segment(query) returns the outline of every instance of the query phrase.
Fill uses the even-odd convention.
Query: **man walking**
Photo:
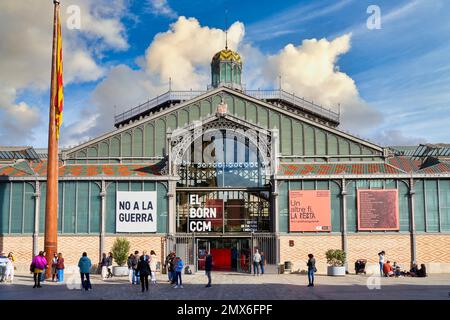
[[[259,276],[260,272],[260,269],[259,269],[261,261],[261,256],[258,249],[256,249],[256,251],[253,257],[254,274],[255,276]]]
[[[211,287],[211,275],[213,260],[213,258],[210,252],[207,252],[207,254],[205,260],[205,273],[208,278],[208,284],[204,287],[208,288]]]
[[[140,275],[138,267],[138,264],[140,260],[139,251],[135,251],[134,253],[134,257],[132,261],[132,265],[133,273],[132,283],[135,284],[139,285],[140,281]]]
[[[92,266],[91,260],[87,257],[87,253],[83,252],[82,256],[79,261],[78,266],[80,270],[81,282],[82,286],[86,291],[91,290],[92,290],[92,286],[90,280],[90,269]]]

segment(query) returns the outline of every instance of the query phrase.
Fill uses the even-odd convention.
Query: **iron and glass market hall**
[[[306,270],[307,254],[314,253],[319,271],[325,273],[327,265],[325,253],[328,249],[343,249],[347,256],[347,270],[353,272],[356,259],[367,259],[369,265],[378,263],[377,253],[384,250],[387,258],[408,269],[412,262],[427,264],[428,272],[450,272],[450,144],[384,147],[339,130],[340,113],[338,108],[320,106],[294,94],[281,90],[248,90],[241,84],[242,62],[239,54],[226,48],[214,55],[211,64],[211,83],[205,91],[170,91],[114,117],[115,127],[109,132],[72,148],[62,150],[59,155],[58,226],[58,251],[63,253],[67,265],[75,265],[84,250],[95,264],[104,252],[109,252],[116,238],[125,237],[131,242],[131,250],[154,250],[163,264],[168,252],[175,251],[194,271],[203,270],[206,251],[212,252],[217,271],[250,272],[253,252],[257,249],[265,254],[268,272],[275,272],[284,264],[293,271]],[[33,254],[43,249],[44,240],[46,185],[46,150],[29,147],[0,147],[0,251],[15,252],[17,268],[27,270]]]

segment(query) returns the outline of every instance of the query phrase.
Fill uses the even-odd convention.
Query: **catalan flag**
[[[59,135],[60,127],[62,123],[63,101],[63,69],[62,48],[62,44],[61,27],[59,11],[58,9],[56,20],[57,18],[56,35],[56,59],[54,67],[53,75],[54,79],[53,86],[54,84],[52,102],[54,103],[55,109],[56,140],[59,140]]]

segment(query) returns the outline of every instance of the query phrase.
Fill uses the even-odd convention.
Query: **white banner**
[[[117,191],[116,198],[116,232],[157,232],[157,192],[153,191],[147,192],[148,191],[141,192],[133,191],[129,192],[125,191]]]

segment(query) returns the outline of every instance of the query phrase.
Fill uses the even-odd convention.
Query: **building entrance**
[[[213,259],[213,271],[219,271],[250,272],[251,272],[251,238],[201,238],[196,240],[197,244],[197,270],[204,270],[205,264],[206,252],[211,252]]]

